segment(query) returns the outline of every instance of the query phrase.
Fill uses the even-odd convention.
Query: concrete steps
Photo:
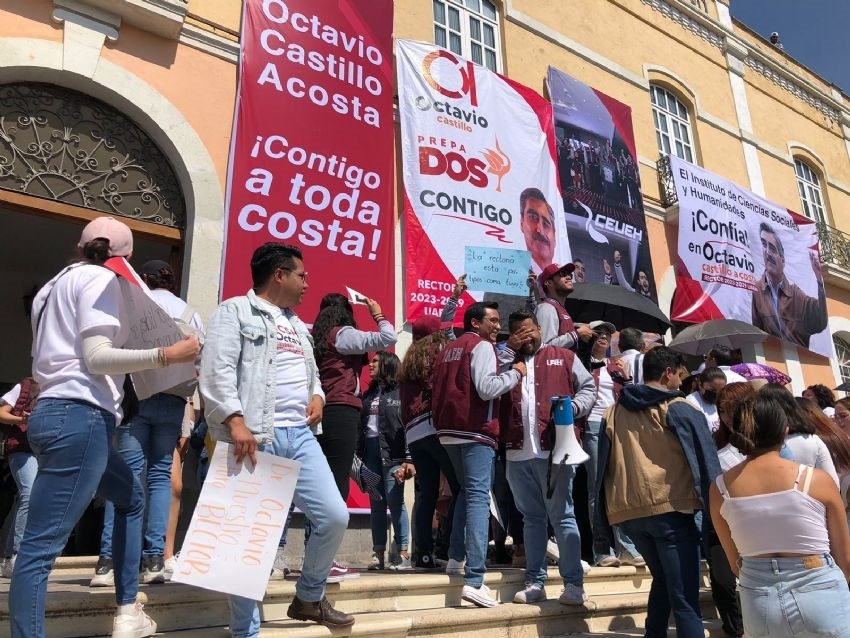
[[[374,636],[384,638],[405,638],[409,636],[489,638],[523,638],[631,630],[642,627],[651,578],[645,568],[623,567],[619,568],[593,568],[585,578],[585,588],[591,600],[585,607],[567,607],[556,602],[562,586],[556,568],[549,569],[548,601],[532,605],[511,604],[514,594],[523,587],[524,571],[513,567],[488,571],[484,582],[506,603],[491,609],[480,609],[460,600],[461,577],[415,570],[398,572],[363,572],[360,578],[327,586],[327,596],[340,610],[357,615],[355,626],[344,631],[286,619],[286,610],[294,594],[295,578],[270,582],[262,609],[264,619],[262,637],[313,638],[332,636]],[[52,638],[109,635],[114,608],[114,591],[110,588],[89,589],[88,584],[94,569],[95,558],[61,558],[52,574],[47,601],[47,635]],[[224,595],[178,584],[141,586],[140,598],[164,635],[186,638],[222,638],[228,635],[228,608]],[[8,580],[0,583],[0,638],[8,637]],[[703,592],[704,616],[714,617],[708,590]]]

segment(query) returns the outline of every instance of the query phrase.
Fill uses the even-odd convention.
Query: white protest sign
[[[111,258],[105,265],[118,274],[123,298],[128,315],[130,335],[124,347],[130,349],[149,349],[169,346],[185,337],[173,318],[153,299],[147,286],[124,258]],[[183,384],[196,378],[197,374],[193,362],[169,365],[165,368],[141,371],[131,374],[137,396],[141,400]]]
[[[257,465],[252,467],[250,462],[237,463],[231,443],[218,442],[171,580],[259,601],[263,599],[300,470],[300,462],[257,451]]]
[[[350,303],[355,304],[367,305],[368,300],[367,296],[349,287],[346,287],[349,296],[348,298]]]

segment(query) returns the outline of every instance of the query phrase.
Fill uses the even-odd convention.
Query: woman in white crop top
[[[150,636],[157,628],[137,602],[144,496],[141,486],[111,444],[116,422],[120,420],[124,375],[195,359],[200,348],[197,339],[191,336],[170,346],[143,350],[122,349],[131,333],[121,288],[115,273],[104,266],[110,257],[131,257],[134,238],[128,226],[111,217],[99,217],[85,226],[79,243],[80,261],[62,271],[38,292],[32,306],[33,348],[33,375],[42,391],[29,419],[27,436],[39,465],[31,493],[28,519],[12,578],[9,596],[11,638],[43,638],[47,581],[51,566],[96,492],[116,504],[116,515],[113,548],[117,609],[112,636]]]
[[[746,636],[841,636],[850,637],[850,592],[846,583],[850,573],[850,540],[844,508],[834,481],[826,472],[781,458],[779,454],[789,425],[789,413],[773,393],[760,392],[755,398],[744,399],[735,411],[731,441],[748,458],[722,475],[711,488],[710,499],[712,521],[731,566],[738,577],[744,628]]]

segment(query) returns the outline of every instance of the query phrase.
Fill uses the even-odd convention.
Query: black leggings
[[[316,437],[326,457],[340,494],[345,501],[348,497],[350,482],[349,474],[355,452],[361,415],[361,411],[354,407],[345,405],[330,405],[324,407],[322,422],[322,433]]]

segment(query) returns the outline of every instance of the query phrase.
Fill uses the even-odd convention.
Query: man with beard
[[[511,404],[502,406],[502,434],[507,450],[507,477],[518,510],[523,514],[526,563],[525,588],[514,596],[514,603],[533,603],[546,599],[545,586],[546,576],[547,520],[553,528],[559,551],[559,571],[565,587],[558,601],[566,605],[583,605],[586,599],[583,587],[583,572],[581,564],[581,543],[572,500],[572,487],[576,465],[561,465],[552,479],[554,490],[549,495],[548,460],[555,439],[549,431],[553,396],[571,396],[575,418],[586,415],[596,400],[596,388],[592,377],[571,351],[554,345],[542,345],[541,330],[535,315],[524,310],[509,315],[509,328],[512,335],[528,334],[527,339],[517,353],[527,368],[526,377],[501,399]]]
[[[527,248],[531,253],[535,271],[542,271],[553,263],[556,246],[555,220],[553,210],[547,202],[543,193],[537,188],[531,187],[523,190],[520,196],[520,228],[524,236]]]
[[[551,264],[545,268],[538,278],[539,284],[544,296],[537,307],[536,312],[536,317],[541,329],[543,343],[561,347],[575,349],[578,340],[587,341],[593,337],[593,331],[586,325],[576,326],[564,306],[564,302],[573,289],[572,276],[576,266],[572,263],[568,263],[562,266]]]
[[[698,378],[698,389],[685,397],[688,401],[704,413],[707,423],[712,434],[717,431],[720,425],[719,415],[716,404],[718,394],[727,383],[726,374],[718,367],[707,367],[700,374]]]
[[[783,245],[775,230],[765,222],[761,222],[759,231],[765,266],[760,288],[752,295],[752,324],[772,335],[808,348],[811,335],[822,332],[828,325],[825,289],[818,254],[810,250],[810,261],[816,277],[818,293],[817,298],[807,296],[805,292],[795,284],[789,282],[784,273],[785,261]]]
[[[460,484],[460,491],[457,495],[446,574],[465,576],[461,598],[481,607],[495,607],[498,603],[494,594],[483,582],[488,540],[490,492],[492,484],[494,462],[499,439],[499,398],[519,383],[526,372],[526,364],[519,361],[500,374],[495,345],[500,327],[498,304],[491,302],[475,302],[464,313],[464,334],[446,346],[437,357],[432,374],[432,419],[440,440],[448,455]],[[521,331],[508,340],[508,347],[519,349],[530,336]]]

